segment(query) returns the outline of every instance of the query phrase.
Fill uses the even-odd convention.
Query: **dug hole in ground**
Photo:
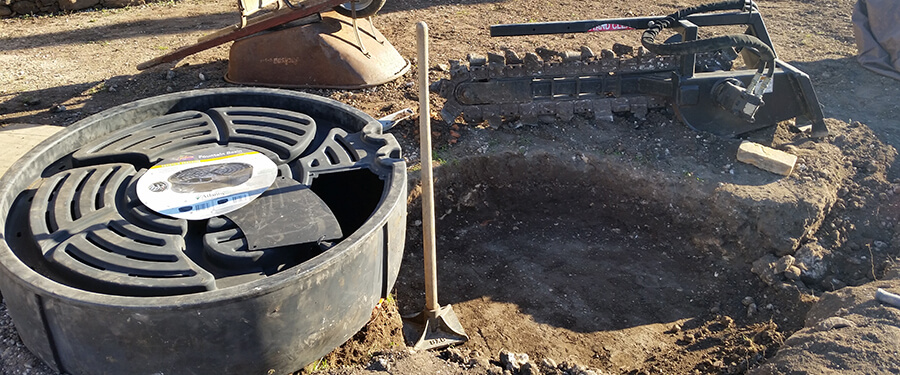
[[[898,309],[874,301],[876,288],[900,292],[895,264],[900,243],[895,235],[898,221],[896,101],[900,94],[896,81],[866,71],[856,63],[850,20],[853,1],[772,1],[759,4],[780,57],[811,75],[832,135],[819,141],[788,131],[786,124],[748,134],[743,138],[799,156],[794,172],[786,178],[735,161],[739,139],[724,139],[689,130],[664,109],[650,113],[646,120],[620,113],[611,124],[576,118],[571,122],[493,129],[482,124],[442,123],[434,114],[439,283],[440,303],[453,305],[471,341],[446,351],[411,353],[404,348],[399,315],[421,311],[424,305],[420,213],[417,191],[418,137],[415,119],[398,124],[391,132],[401,141],[411,176],[407,250],[393,298],[354,339],[304,371],[330,373],[367,373],[387,370],[401,374],[448,373],[548,373],[828,373],[875,374],[900,372]],[[226,86],[227,45],[152,70],[136,71],[134,66],[237,20],[234,3],[185,1],[119,10],[2,20],[3,55],[0,75],[6,83],[0,96],[2,123],[34,123],[64,126],[112,106],[167,92]],[[638,45],[639,35],[631,32],[490,39],[485,28],[490,24],[661,15],[702,1],[665,4],[626,2],[600,7],[587,2],[388,1],[375,24],[406,58],[415,60],[414,22],[427,21],[431,32],[431,80],[445,77],[444,62],[507,47],[526,52],[540,46],[566,51],[585,44],[598,51],[616,42]],[[416,66],[399,80],[368,90],[305,90],[355,106],[377,117],[417,104]],[[0,319],[0,354],[5,374],[51,374],[19,342],[8,316]],[[439,111],[443,100],[432,96],[432,108]]]

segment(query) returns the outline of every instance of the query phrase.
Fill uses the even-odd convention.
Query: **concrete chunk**
[[[737,160],[752,165],[770,172],[786,176],[789,176],[792,172],[797,160],[797,156],[752,142],[748,141],[743,141],[739,147],[737,154]]]

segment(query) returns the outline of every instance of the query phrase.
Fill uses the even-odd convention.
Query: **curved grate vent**
[[[86,165],[102,163],[128,162],[142,166],[147,166],[160,160],[165,154],[174,150],[182,150],[189,147],[216,143],[220,138],[216,125],[207,114],[195,111],[185,111],[155,118],[121,130],[114,133],[105,138],[88,144],[76,151],[73,157],[78,165]]]
[[[285,110],[253,107],[228,107],[224,108],[214,108],[209,111],[212,116],[221,120],[228,130],[226,139],[219,139],[232,146],[247,148],[266,153],[277,164],[283,164],[299,156],[309,145],[313,140],[316,130],[316,123],[311,117],[305,114]]]
[[[294,159],[308,147],[315,137],[316,123],[310,116],[287,110],[268,108],[240,107],[211,108],[207,112],[187,111],[164,115],[118,131],[107,137],[90,143],[80,149],[72,156],[78,166],[102,163],[128,162],[141,166],[148,166],[163,159],[168,155],[212,144],[217,144],[245,148],[263,153],[279,165]]]
[[[32,231],[44,257],[66,276],[89,283],[96,289],[128,294],[186,293],[212,289],[215,283],[212,275],[194,264],[184,253],[184,235],[187,229],[187,221],[163,217],[148,210],[137,208],[133,185],[137,173],[130,164],[106,164],[97,166],[78,168],[58,173],[43,181],[37,190],[30,212],[30,223]]]
[[[312,180],[316,175],[336,170],[348,170],[368,166],[373,162],[365,148],[358,133],[350,134],[339,128],[332,128],[324,140],[315,151],[291,163],[295,179],[310,186]]]

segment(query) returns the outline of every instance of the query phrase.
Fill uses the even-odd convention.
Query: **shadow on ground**
[[[235,86],[222,80],[199,80],[198,74],[205,71],[207,75],[224,76],[227,66],[227,61],[223,60],[202,64],[181,66],[170,73],[167,68],[144,70],[137,74],[116,76],[104,81],[96,81],[55,87],[39,90],[9,93],[0,95],[0,124],[29,123],[67,126],[85,117],[121,104],[168,93],[196,89]]]

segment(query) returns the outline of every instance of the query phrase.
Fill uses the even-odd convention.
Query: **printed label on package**
[[[244,206],[266,191],[273,183],[277,175],[277,166],[266,156],[258,152],[237,148],[218,146],[183,154],[164,160],[150,168],[137,182],[136,188],[138,197],[143,204],[158,213],[171,217],[192,220],[200,220],[228,213]]]

